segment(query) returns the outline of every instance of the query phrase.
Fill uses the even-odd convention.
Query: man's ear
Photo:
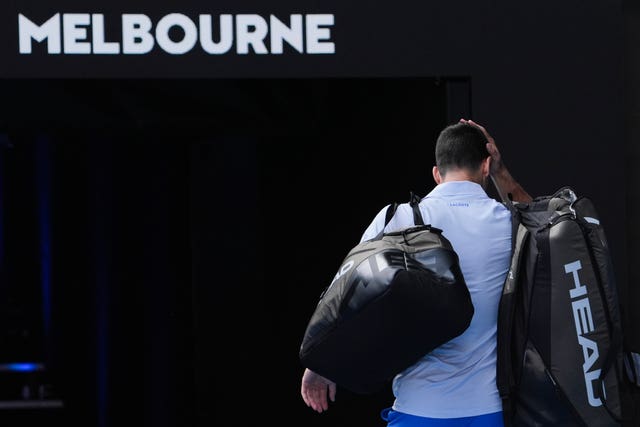
[[[438,184],[442,183],[442,178],[440,174],[437,166],[433,166],[432,172],[435,183]]]
[[[492,160],[491,156],[488,156],[482,163],[481,167],[483,179],[489,177],[491,169],[491,164]]]

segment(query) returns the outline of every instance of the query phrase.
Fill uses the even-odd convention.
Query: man
[[[486,190],[491,178],[503,201],[507,197],[526,203],[532,198],[513,178],[503,163],[495,142],[483,127],[470,120],[462,119],[442,130],[436,142],[433,177],[437,185],[420,203],[420,209],[425,222],[443,230],[443,235],[449,239],[459,256],[460,266],[469,289],[474,307],[474,315],[470,325],[464,333],[430,352],[413,365],[394,377],[392,387],[395,398],[393,406],[382,411],[382,418],[392,427],[502,426],[502,407],[496,384],[496,342],[498,305],[511,257],[511,218],[509,210],[501,203],[488,196]],[[336,384],[306,368],[302,378],[301,393],[305,403],[317,412],[328,410],[328,399],[335,401]],[[402,204],[384,231],[392,231],[414,225],[411,207],[407,204]],[[377,215],[362,236],[362,241],[373,238],[384,226],[386,206]]]

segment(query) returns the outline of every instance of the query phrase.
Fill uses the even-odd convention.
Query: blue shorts
[[[430,418],[411,415],[395,411],[390,408],[385,408],[381,413],[381,418],[387,422],[387,427],[503,427],[503,412],[498,412],[476,416],[444,419],[442,418]]]

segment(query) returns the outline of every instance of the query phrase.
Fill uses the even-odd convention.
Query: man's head
[[[445,181],[456,180],[469,180],[481,184],[484,188],[489,174],[491,157],[486,147],[488,141],[480,129],[470,124],[460,122],[448,126],[440,132],[436,142],[435,152],[436,164],[433,170],[434,178],[438,184]]]

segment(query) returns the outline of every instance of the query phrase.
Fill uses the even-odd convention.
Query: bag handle
[[[383,226],[380,230],[379,233],[371,240],[381,240],[384,235],[384,231],[386,227],[390,221],[393,217],[396,211],[399,204],[397,202],[393,202],[387,206],[384,225]]]
[[[398,205],[397,201],[388,206],[386,214],[384,226],[383,228],[386,227],[396,212]]]
[[[410,206],[412,207],[414,220],[414,225],[419,226],[424,226],[425,224],[419,208],[419,204],[421,200],[420,196],[419,196],[412,191],[410,191]]]
[[[410,201],[409,203],[413,210],[414,224],[416,226],[424,226],[425,224],[423,218],[419,209],[419,203],[421,198],[412,191],[410,191]],[[390,221],[393,217],[400,203],[395,202],[388,205],[386,212],[384,225],[376,237],[371,240],[376,240],[381,239],[384,234],[384,230]]]

